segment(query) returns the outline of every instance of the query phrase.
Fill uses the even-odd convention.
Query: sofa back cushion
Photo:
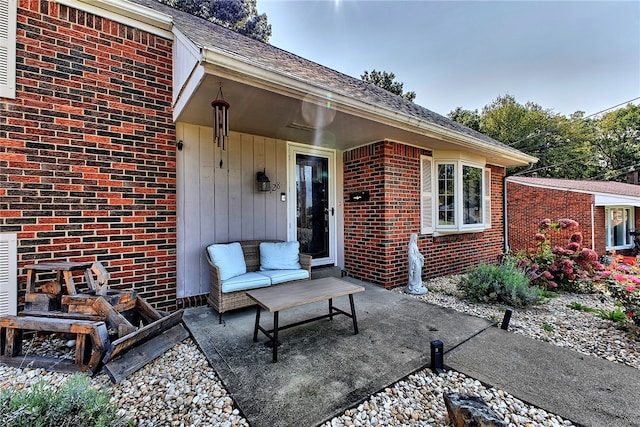
[[[220,280],[226,280],[239,275],[243,274],[247,272],[243,251],[240,243],[236,242],[235,243],[223,244],[213,244],[207,247],[209,255],[213,263],[218,267],[220,274]]]
[[[260,270],[292,270],[301,268],[299,261],[299,241],[292,241],[290,242],[281,242],[277,243],[269,242],[264,242],[260,243]]]

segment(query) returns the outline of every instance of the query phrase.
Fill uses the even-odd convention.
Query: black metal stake
[[[443,357],[443,342],[439,340],[435,340],[430,342],[431,356],[431,370],[439,374],[444,372]]]
[[[502,322],[501,327],[501,329],[506,330],[508,329],[509,324],[511,317],[513,311],[510,309],[506,309]]]

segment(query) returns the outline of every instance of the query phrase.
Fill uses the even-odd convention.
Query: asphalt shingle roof
[[[629,184],[625,183],[610,181],[598,181],[576,180],[549,178],[528,177],[513,176],[508,178],[508,181],[518,183],[545,187],[557,189],[583,192],[595,194],[607,194],[619,196],[623,196],[640,197],[640,185]]]
[[[517,155],[521,152],[472,129],[466,127],[448,118],[376,86],[321,65],[266,43],[255,40],[208,21],[162,4],[155,0],[129,0],[173,17],[174,25],[198,47],[220,50],[232,57],[276,73],[307,82],[325,90],[348,97],[420,120],[476,139],[504,150],[510,151]]]

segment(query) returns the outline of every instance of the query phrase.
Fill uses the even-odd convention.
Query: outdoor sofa
[[[311,276],[311,256],[299,253],[299,241],[287,242],[269,240],[253,240],[209,245],[205,250],[210,272],[210,290],[207,298],[208,304],[218,312],[220,324],[222,321],[222,314],[230,310],[247,307],[256,304],[246,294],[247,290],[270,286],[301,280],[309,280]]]

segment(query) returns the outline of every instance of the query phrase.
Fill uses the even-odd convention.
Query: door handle
[[[331,215],[334,216],[335,211],[333,207],[331,209]]]

